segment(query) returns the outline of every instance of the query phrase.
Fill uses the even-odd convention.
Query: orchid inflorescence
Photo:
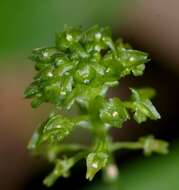
[[[155,139],[153,136],[142,137],[136,142],[113,142],[108,132],[111,127],[122,128],[124,122],[130,119],[132,114],[134,119],[138,123],[144,122],[148,119],[155,120],[160,119],[160,115],[152,103],[150,99],[154,97],[155,93],[154,89],[150,88],[144,88],[140,89],[134,88],[130,88],[131,94],[124,102],[119,97],[109,98],[107,96],[108,89],[118,85],[118,81],[128,75],[141,76],[145,68],[145,64],[149,61],[148,54],[134,49],[129,44],[123,43],[122,39],[113,40],[112,35],[108,27],[103,27],[95,26],[87,30],[83,31],[81,27],[72,27],[66,26],[63,32],[56,34],[55,46],[47,48],[40,48],[33,50],[31,58],[35,63],[35,68],[37,72],[32,82],[25,92],[25,98],[32,98],[31,104],[34,109],[44,103],[49,103],[55,106],[54,110],[44,122],[38,127],[33,135],[28,147],[32,151],[44,155],[48,160],[54,164],[54,169],[44,180],[44,185],[51,186],[60,176],[68,177],[71,169],[75,163],[82,159],[86,159],[87,171],[86,178],[92,180],[96,173],[103,168],[107,168],[113,164],[113,152],[120,149],[142,149],[145,155],[149,155],[153,152],[164,154],[168,153],[168,143],[164,141]],[[70,144],[62,143],[63,139],[71,134],[77,127],[82,127],[88,129],[91,133],[93,137],[89,146],[74,143]],[[69,112],[75,107],[80,108],[77,114],[72,116]]]

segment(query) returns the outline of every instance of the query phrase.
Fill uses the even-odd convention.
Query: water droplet
[[[44,52],[43,55],[44,57],[48,57],[48,52]]]
[[[86,80],[88,79],[84,80],[84,83],[87,84],[91,81],[90,80]]]
[[[110,70],[112,69],[108,68],[106,70],[107,73],[111,71]]]
[[[116,111],[115,110],[112,114],[113,118],[114,117],[118,116],[118,112]]]
[[[48,72],[47,74],[50,78],[51,77],[53,76],[52,72]]]
[[[101,37],[102,36],[100,32],[97,32],[95,35],[95,36],[98,41]]]
[[[98,45],[96,45],[94,49],[97,51],[100,51],[101,49],[102,48]]]
[[[130,62],[131,60],[131,62],[135,60],[135,58],[134,57],[130,57],[129,60]]]
[[[62,91],[60,94],[63,96],[67,95],[66,94],[66,92]]]
[[[56,128],[61,128],[61,125],[56,125]]]
[[[71,36],[73,35],[67,34],[66,37],[67,40],[70,41],[71,41],[73,37]]]
[[[96,162],[92,164],[92,167],[96,169],[97,169],[98,165]]]

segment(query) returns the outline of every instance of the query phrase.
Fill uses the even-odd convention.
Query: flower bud
[[[167,154],[168,152],[168,143],[165,141],[156,139],[152,136],[146,136],[148,137],[143,137],[139,139],[139,142],[143,145],[144,153],[144,154],[148,156],[152,154],[152,152],[158,153],[161,154]]]
[[[98,152],[94,153],[90,153],[87,158],[87,171],[86,178],[90,180],[91,181],[97,172],[101,169],[106,166],[108,159],[108,154],[107,154],[103,152]]]

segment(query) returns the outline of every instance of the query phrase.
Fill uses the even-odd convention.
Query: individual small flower
[[[114,163],[110,163],[106,166],[104,174],[104,179],[108,182],[115,182],[113,181],[118,180],[119,176],[119,170],[116,164]]]
[[[145,155],[150,156],[152,153],[153,152],[161,154],[167,154],[168,152],[168,146],[169,144],[165,141],[156,139],[151,135],[146,137],[141,137],[139,140],[140,143],[142,144],[144,152]]]
[[[96,173],[100,170],[105,167],[108,161],[108,154],[107,154],[103,152],[97,152],[95,153],[90,153],[87,158],[87,171],[86,178],[90,180],[91,181],[94,177]]]
[[[75,162],[73,158],[69,158],[71,159],[66,159],[62,160],[60,159],[56,160],[56,164],[54,170],[44,179],[43,183],[47,186],[49,187],[54,184],[54,183],[60,176],[67,177],[69,176],[71,167],[75,164]]]

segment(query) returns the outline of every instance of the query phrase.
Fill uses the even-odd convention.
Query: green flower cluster
[[[130,119],[130,113],[133,113],[133,118],[139,123],[146,121],[147,119],[158,120],[160,116],[150,99],[156,94],[152,88],[136,89],[131,88],[131,96],[124,101],[117,97],[108,99],[106,95],[109,88],[118,85],[118,81],[122,78],[131,74],[135,76],[141,76],[145,68],[145,64],[149,61],[147,53],[132,49],[131,45],[123,43],[120,39],[114,41],[108,27],[102,28],[96,26],[84,31],[79,27],[65,27],[64,31],[56,35],[55,46],[48,48],[41,48],[35,49],[32,53],[31,59],[35,62],[35,68],[37,72],[31,84],[25,91],[25,98],[32,98],[32,107],[35,108],[44,103],[50,103],[54,105],[56,110],[37,128],[28,146],[30,150],[40,153],[46,156],[48,160],[55,164],[54,171],[43,181],[47,186],[51,186],[60,176],[67,177],[72,166],[80,159],[87,158],[87,171],[86,178],[92,180],[95,174],[110,163],[112,159],[112,152],[117,149],[121,148],[144,149],[145,154],[151,154],[151,152],[163,153],[167,153],[167,143],[163,141],[156,141],[153,137],[147,140],[140,139],[138,143],[134,142],[123,144],[122,142],[117,144],[112,142],[108,134],[109,127],[116,127],[121,128],[126,120]],[[84,127],[90,130],[94,137],[91,146],[88,147],[76,144],[64,144],[60,142],[73,131],[75,127]],[[74,106],[78,106],[81,111],[80,114],[72,117],[68,113]],[[62,156],[67,152],[70,158],[62,159]]]
[[[35,67],[38,72],[34,78],[34,80],[25,93],[25,97],[29,98],[33,98],[32,104],[33,108],[38,106],[45,101],[56,105],[57,106],[61,106],[69,109],[75,101],[76,101],[83,105],[88,104],[89,100],[94,98],[93,96],[100,95],[104,96],[109,86],[117,85],[119,79],[131,73],[137,76],[142,74],[145,67],[144,64],[148,61],[147,54],[139,51],[133,50],[126,44],[125,44],[120,40],[114,41],[112,40],[110,30],[107,28],[100,28],[96,26],[84,32],[79,28],[66,27],[65,31],[56,35],[56,47],[35,49],[32,54],[31,58],[36,62]],[[93,95],[93,94],[97,88],[98,90],[97,94]]]

